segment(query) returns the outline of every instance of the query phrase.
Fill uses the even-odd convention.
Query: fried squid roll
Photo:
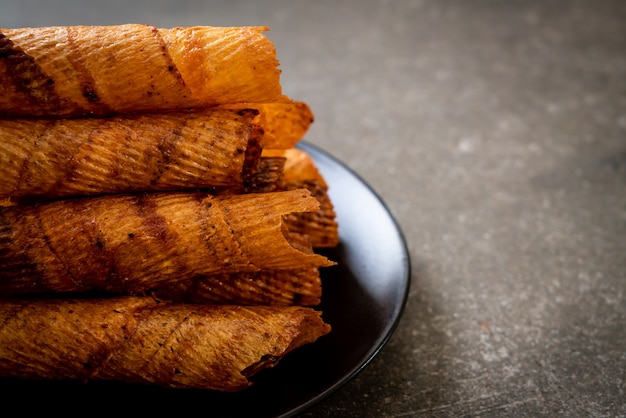
[[[0,376],[12,378],[44,380],[74,380],[84,382],[92,380],[108,380],[155,385],[166,387],[207,389],[234,392],[249,387],[255,374],[261,370],[274,366],[280,359],[293,350],[313,342],[330,331],[330,326],[323,321],[319,312],[307,307],[288,307],[193,305],[164,303],[148,297],[120,297],[100,299],[43,299],[32,301],[5,301],[0,304]]]
[[[228,103],[262,103],[288,100],[281,93],[279,65],[273,43],[263,34],[267,27],[212,27],[202,26],[173,28],[169,29],[137,24],[125,24],[110,26],[67,26],[28,28],[0,28],[0,117],[55,117],[98,116],[132,112],[157,112],[211,106]]]
[[[246,180],[257,171],[261,150],[262,127],[253,122],[258,112],[252,109],[232,110],[221,109],[198,112],[183,112],[103,118],[46,120],[42,119],[0,119],[0,196],[11,197],[35,196],[60,197],[143,191],[173,190],[218,187],[242,188]]]
[[[111,195],[93,198],[67,199],[41,204],[0,207],[0,295],[57,292],[82,292],[92,290],[107,292],[136,293],[169,283],[206,275],[267,269],[309,268],[334,265],[326,257],[314,253],[307,237],[289,230],[283,219],[288,213],[317,210],[319,203],[306,189],[281,192],[225,196],[214,196],[197,193],[163,193],[128,195]]]

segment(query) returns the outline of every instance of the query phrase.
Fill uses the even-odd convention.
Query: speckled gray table
[[[408,305],[394,336],[371,364],[340,390],[302,415],[306,417],[581,416],[614,417],[626,414],[626,1],[265,1],[152,1],[46,2],[0,0],[0,26],[75,24],[149,23],[164,26],[192,25],[269,25],[282,63],[284,92],[311,105],[317,120],[306,138],[347,163],[379,192],[404,230],[410,250],[413,273]]]

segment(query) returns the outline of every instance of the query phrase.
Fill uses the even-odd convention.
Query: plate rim
[[[318,404],[344,387],[364,371],[387,344],[397,329],[405,310],[411,287],[412,267],[408,242],[399,222],[387,204],[376,190],[358,173],[344,162],[321,147],[306,140],[302,140],[294,147],[307,152],[312,150],[333,162],[354,177],[379,203],[388,217],[398,237],[402,252],[402,257],[405,261],[404,265],[406,272],[403,276],[404,283],[400,303],[396,305],[392,316],[386,327],[386,332],[377,339],[375,344],[368,350],[363,360],[351,368],[338,380],[334,382],[316,395],[294,408],[276,417],[277,418],[288,418],[304,412]],[[318,163],[315,156],[311,155],[317,166]],[[333,186],[329,183],[329,188]]]

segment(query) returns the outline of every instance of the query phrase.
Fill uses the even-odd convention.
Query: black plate
[[[284,358],[276,367],[263,371],[254,377],[255,386],[238,393],[221,393],[196,390],[175,390],[107,382],[91,382],[87,384],[0,380],[0,393],[6,407],[14,403],[20,412],[58,412],[62,414],[87,413],[125,413],[134,411],[157,416],[191,414],[212,417],[286,417],[295,415],[318,402],[357,375],[375,356],[391,336],[404,309],[410,282],[410,264],[405,240],[397,224],[382,201],[368,185],[346,166],[318,148],[303,142],[298,146],[311,155],[328,183],[340,226],[341,245],[323,253],[339,264],[322,270],[323,292],[321,308],[324,318],[333,328],[331,332],[314,343],[299,349]]]

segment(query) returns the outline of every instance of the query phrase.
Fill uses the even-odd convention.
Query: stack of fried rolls
[[[168,387],[239,391],[252,384],[251,376],[275,364],[288,353],[327,334],[331,330],[316,307],[322,298],[320,270],[335,263],[315,250],[338,245],[338,228],[327,185],[310,156],[296,146],[314,121],[309,107],[282,94],[275,48],[265,35],[266,27],[195,27],[164,29],[143,25],[96,26],[0,29],[0,299],[0,376],[7,378],[86,381],[112,380]]]

